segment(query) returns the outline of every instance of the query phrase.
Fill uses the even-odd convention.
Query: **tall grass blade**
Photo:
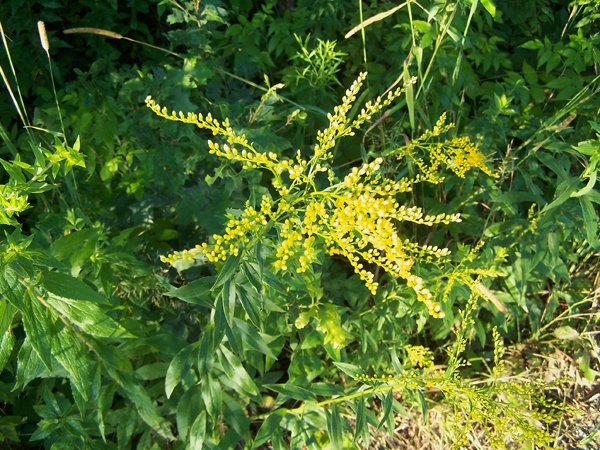
[[[408,4],[410,2],[405,2],[391,9],[377,14],[364,21],[363,21],[361,15],[361,22],[347,33],[346,32],[345,38],[348,39],[359,31],[363,30],[367,27],[374,23],[382,20],[393,14]],[[362,5],[362,2],[359,3]]]
[[[22,95],[20,89],[18,80],[9,48],[1,21],[0,22],[0,35],[2,36],[2,40],[12,74],[15,81],[17,96],[15,96],[4,72],[0,66],[0,68],[2,77],[5,84],[21,120],[25,127],[30,125]]]

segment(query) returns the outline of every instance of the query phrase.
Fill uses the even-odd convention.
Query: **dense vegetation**
[[[600,4],[599,0],[323,1],[31,0],[7,0],[0,2],[2,91],[0,98],[0,442],[2,448],[100,449],[351,448],[599,448],[598,380],[600,274],[597,177],[600,158]]]

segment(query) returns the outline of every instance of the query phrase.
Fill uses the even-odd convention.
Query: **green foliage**
[[[493,447],[598,447],[589,398],[599,374],[597,334],[598,262],[599,61],[598,2],[594,0],[520,2],[518,15],[512,2],[439,0],[399,2],[277,1],[110,1],[8,0],[0,3],[3,41],[0,64],[4,89],[0,99],[0,446],[10,448],[262,448]],[[148,92],[177,111],[212,111],[212,117],[154,111],[175,121],[158,123],[143,105]],[[368,81],[334,108],[358,73],[368,71]],[[36,37],[37,20],[45,21],[46,40]],[[569,359],[569,369],[551,369]]]

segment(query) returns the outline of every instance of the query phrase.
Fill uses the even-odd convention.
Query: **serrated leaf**
[[[173,359],[168,367],[165,379],[165,392],[168,399],[171,395],[176,386],[181,382],[184,371],[189,370],[195,361],[196,356],[192,354],[199,346],[199,342],[195,342],[181,349]]]
[[[68,328],[64,328],[52,339],[52,354],[69,374],[69,378],[83,399],[87,401],[89,397],[93,375],[89,363],[86,349],[76,336],[68,329]]]
[[[28,338],[26,338],[19,351],[17,358],[17,367],[16,380],[14,389],[23,388],[31,381],[36,378],[43,375],[46,371],[44,364],[39,357],[37,352],[33,348]]]
[[[68,275],[53,271],[51,272],[45,272],[43,275],[42,284],[47,291],[59,298],[67,298],[75,300],[83,300],[95,303],[107,303],[106,299],[84,282],[78,279]]]
[[[22,299],[20,311],[24,328],[32,346],[48,370],[51,370],[51,346],[54,335],[53,326],[48,310],[42,305],[33,292]]]
[[[83,331],[93,336],[111,338],[134,338],[136,337],[105,313],[97,303],[81,299],[66,296],[58,296],[54,294],[49,294],[46,300],[54,309],[61,313],[63,317],[74,324]]]

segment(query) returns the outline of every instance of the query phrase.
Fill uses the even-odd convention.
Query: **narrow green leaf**
[[[420,390],[417,389],[416,392],[417,399],[418,399],[422,414],[424,423],[428,423],[428,409],[425,398],[424,397]]]
[[[369,448],[370,438],[366,414],[366,409],[365,400],[362,396],[357,400],[356,416],[357,414],[354,436],[355,443],[359,436],[362,440],[363,448]]]
[[[12,304],[7,301],[0,299],[0,335],[6,332],[11,324],[14,317],[17,311],[17,310]]]
[[[408,68],[407,64],[405,62],[403,70],[403,80],[406,86],[405,97],[409,114],[409,119],[412,130],[415,130],[415,109],[414,92],[414,88],[412,83],[410,83],[411,77]]]
[[[135,372],[135,374],[138,379],[145,380],[152,380],[165,378],[167,370],[168,370],[169,364],[164,362],[158,362],[145,365],[139,368]]]
[[[221,292],[222,298],[222,303],[224,315],[228,325],[230,329],[232,328],[236,305],[237,291],[235,283],[229,280],[223,284],[223,288]]]
[[[242,263],[242,270],[244,274],[250,283],[255,288],[257,292],[262,292],[263,288],[263,282],[261,281],[262,273],[259,268],[254,265],[247,262]]]
[[[380,21],[384,19],[393,14],[402,8],[407,5],[408,1],[401,4],[386,11],[377,14],[363,21],[358,25],[353,28],[353,29],[346,33],[345,38],[347,39],[359,31],[360,31],[367,27],[373,23]]]
[[[545,206],[540,212],[542,213],[546,213],[562,204],[570,198],[571,194],[575,192],[578,186],[579,182],[578,178],[573,177],[567,179],[563,181],[557,186],[554,200],[550,203]]]
[[[340,386],[335,384],[329,383],[322,382],[318,383],[312,383],[306,388],[315,395],[329,397],[341,395],[344,395],[344,389]]]
[[[91,340],[89,342],[104,364],[107,364],[116,369],[129,373],[133,373],[131,362],[127,356],[118,348],[114,346],[108,345],[98,340]]]
[[[382,406],[383,412],[380,421],[376,428],[380,429],[383,424],[387,422],[389,426],[389,419],[392,414],[393,404],[393,392],[391,388],[386,394],[382,403],[383,407]],[[393,427],[387,431],[393,431]]]
[[[216,301],[214,310],[213,311],[213,321],[212,338],[210,342],[211,346],[207,350],[211,352],[220,344],[224,337],[227,330],[230,329],[228,322],[226,318],[224,306],[223,295],[219,295]]]
[[[259,312],[256,306],[254,295],[250,295],[244,287],[241,287],[238,291],[238,297],[243,308],[252,324],[257,328],[261,326],[261,321]]]
[[[200,387],[197,385],[192,387],[182,396],[177,405],[176,416],[177,429],[180,436],[187,436],[191,426],[200,413],[203,409],[203,407],[200,392]]]
[[[204,332],[199,341],[198,361],[197,362],[199,375],[202,377],[212,369],[212,356],[220,343],[224,334],[220,336],[215,336],[215,323],[209,323],[208,327],[205,328]],[[216,338],[219,338],[219,342],[215,343]]]
[[[147,424],[157,433],[165,439],[175,439],[171,432],[169,422],[162,418],[148,393],[135,379],[132,375],[116,370],[109,366],[105,366],[109,375],[119,386],[125,395],[136,407],[138,413],[142,420]]]
[[[131,447],[130,442],[134,433],[137,428],[137,420],[135,420],[136,409],[134,405],[128,405],[116,414],[112,413],[117,416],[117,448],[122,449],[129,448]]]
[[[192,353],[199,348],[199,342],[195,342],[187,346],[180,350],[170,363],[166,373],[165,382],[165,391],[167,398],[170,398],[173,391],[180,382],[181,382],[184,371],[190,370],[197,357]]]
[[[230,429],[234,431],[239,437],[235,440],[239,442],[240,439],[246,439],[250,438],[250,422],[244,410],[244,406],[225,393],[223,395],[223,416]]]
[[[259,391],[256,385],[237,357],[228,349],[223,345],[220,346],[219,359],[222,368],[227,378],[229,383],[233,384],[237,390],[250,396],[258,395]]]
[[[590,199],[586,197],[580,197],[579,199],[583,214],[584,228],[586,234],[586,238],[589,243],[596,248],[598,248],[598,215]]]
[[[331,444],[331,448],[338,449],[343,448],[343,427],[341,417],[338,410],[338,406],[334,404],[331,410],[331,412],[327,414],[327,429]]]
[[[339,369],[347,375],[353,378],[355,378],[363,373],[363,370],[359,367],[355,365],[351,364],[333,361],[333,364]]]
[[[204,277],[193,281],[185,286],[178,288],[173,288],[166,293],[166,295],[177,298],[191,304],[195,304],[209,308],[213,308],[213,301],[211,297],[210,289],[214,285],[215,277]]]
[[[491,0],[480,0],[482,4],[488,13],[495,19],[496,15],[496,7],[493,1]]]
[[[87,350],[73,333],[72,331],[65,327],[57,334],[52,341],[52,354],[69,374],[69,378],[83,399],[87,401],[89,397],[93,375],[88,359]]]
[[[15,339],[14,335],[11,330],[4,331],[4,333],[0,342],[0,374],[1,374],[12,353],[15,343]]]
[[[296,386],[292,384],[265,384],[262,386],[279,393],[287,397],[292,398],[297,400],[308,401],[314,401],[315,398],[311,392],[299,386]]]
[[[208,413],[214,420],[221,414],[222,406],[222,388],[219,382],[213,378],[209,373],[202,380],[201,385],[201,395]]]
[[[235,330],[240,332],[242,335],[242,340],[252,348],[274,359],[277,357],[269,345],[267,341],[272,342],[275,338],[259,332],[256,329],[240,319],[234,317]]]
[[[588,181],[585,186],[576,192],[572,193],[570,197],[580,197],[585,195],[591,192],[595,185],[597,180],[598,172],[594,166],[592,171],[591,169],[588,179]],[[582,177],[586,175],[584,171]]]
[[[254,440],[254,444],[253,448],[257,448],[266,442],[278,433],[280,423],[282,419],[282,415],[277,414],[273,413],[266,418],[263,422],[258,431]]]
[[[101,435],[104,442],[106,442],[104,418],[109,409],[113,402],[115,391],[116,393],[116,385],[111,383],[102,387],[97,397],[97,401],[96,416],[99,430]]]
[[[190,450],[202,450],[206,434],[206,423],[207,421],[206,412],[202,411],[195,420],[190,429],[189,440],[189,446]]]
[[[228,257],[225,263],[219,272],[217,279],[213,285],[213,289],[214,289],[222,285],[227,281],[231,279],[239,267],[239,262],[241,258],[241,252],[239,255],[235,256],[232,255]]]

